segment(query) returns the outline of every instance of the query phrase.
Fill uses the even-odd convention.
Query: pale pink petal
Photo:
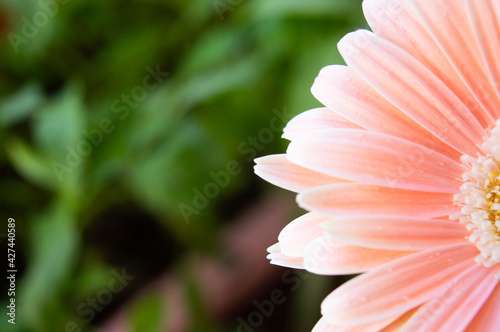
[[[300,193],[297,198],[299,205],[306,210],[313,210],[333,216],[370,215],[410,216],[424,218],[433,218],[443,216],[447,217],[457,212],[461,209],[453,203],[453,195],[451,194],[408,190],[377,186],[358,183],[341,183],[311,189]]]
[[[473,88],[469,89],[455,68],[450,62],[433,37],[432,31],[428,31],[422,19],[411,5],[411,1],[387,0],[364,0],[363,5],[366,18],[374,33],[388,40],[405,50],[432,72],[454,93],[475,116],[484,127],[494,125],[494,118],[490,115],[491,103],[475,97]]]
[[[314,96],[327,107],[367,129],[373,131],[384,133],[411,141],[441,153],[455,160],[459,160],[461,154],[434,136],[394,106],[365,81],[352,69],[345,66],[335,65],[324,67],[320,72],[313,85],[311,90]]]
[[[361,127],[353,122],[327,108],[316,108],[299,114],[289,121],[284,129],[283,138],[290,140],[292,140],[296,137],[304,133],[321,129],[334,128],[348,128],[361,129]]]
[[[282,253],[279,244],[275,244],[267,250],[270,252],[267,257],[270,261],[271,264],[280,266],[293,268],[300,269],[304,269],[304,259],[301,257],[294,257],[288,256]]]
[[[467,0],[467,12],[471,21],[471,25],[474,30],[474,35],[478,44],[479,49],[486,65],[488,74],[498,95],[500,92],[500,57],[498,56],[500,53],[500,2],[496,1],[474,0]]]
[[[352,326],[341,326],[328,323],[328,322],[325,318],[321,318],[315,326],[312,332],[368,332],[379,331],[397,319],[398,317],[387,319],[367,324]]]
[[[316,324],[311,332],[333,332],[337,331],[336,328],[336,326],[332,324],[329,324],[323,316]]]
[[[497,328],[496,332],[500,331],[500,285],[497,279],[496,284],[497,285],[486,302],[484,304],[470,324],[468,326],[466,330],[468,332],[487,331],[493,327]]]
[[[475,155],[479,150],[478,146],[486,135],[484,129],[471,112],[441,80],[408,53],[391,43],[367,31],[361,30],[347,35],[339,42],[339,49],[348,65],[354,69],[381,94],[418,123],[444,142],[464,154]]]
[[[396,188],[434,192],[451,193],[458,192],[460,183],[457,179],[463,172],[461,165],[454,161],[434,151],[423,147],[414,143],[384,134],[354,129],[327,129],[303,135],[290,143],[287,152],[288,159],[301,166],[336,177],[359,182]]]
[[[265,180],[279,187],[295,192],[299,192],[319,186],[342,182],[347,182],[347,180],[337,178],[299,166],[288,160],[285,154],[280,154],[276,155],[271,155],[255,159],[255,163],[254,170],[256,174]]]
[[[469,233],[464,224],[448,221],[443,221],[428,219],[407,218],[388,216],[355,216],[353,217],[342,217],[329,220],[324,225],[329,234],[338,239],[348,243],[365,247],[382,249],[397,250],[423,250],[444,245],[468,242],[466,238]]]
[[[485,107],[498,117],[500,109],[498,107],[500,101],[487,74],[487,70],[482,60],[480,50],[475,41],[474,33],[467,16],[467,11],[465,1],[447,0],[438,0],[429,2],[414,0],[413,4],[428,30],[449,61],[472,92]]]
[[[435,248],[404,257],[363,274],[349,281],[338,288],[325,299],[322,305],[322,313],[330,323],[342,325],[349,325],[364,324],[401,314],[427,301],[442,292],[450,282],[461,275],[476,264],[474,260],[479,253],[478,249],[470,243]]]
[[[316,324],[311,332],[333,332],[337,331],[336,328],[336,326],[332,324],[329,324],[323,316]]]
[[[487,269],[480,265],[476,265],[469,271],[456,281],[449,284],[441,294],[430,301],[418,311],[414,318],[409,322],[405,329],[414,332],[441,331],[455,331],[459,332],[465,329],[488,298],[495,287],[497,280],[492,273],[494,269]]]
[[[304,254],[304,260],[305,268],[309,271],[317,274],[328,275],[340,275],[360,273],[369,270],[396,259],[414,253],[411,251],[401,251],[389,250],[366,248],[350,244],[336,239],[329,235],[323,235],[310,243],[306,248]]]
[[[313,212],[311,212],[296,219],[286,226],[280,233],[278,238],[282,252],[289,256],[303,257],[305,249],[311,242],[325,233],[325,229],[321,225],[331,219]]]
[[[404,327],[408,322],[408,321],[412,319],[416,313],[421,307],[421,305],[410,310],[409,311],[402,315],[396,320],[388,326],[381,330],[379,331],[382,332],[398,332],[402,331]]]

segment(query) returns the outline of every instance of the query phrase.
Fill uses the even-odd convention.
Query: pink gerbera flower
[[[301,113],[289,122],[282,135],[291,141],[286,153],[256,159],[256,173],[273,184],[297,192],[299,205],[310,212],[290,223],[280,234],[279,243],[269,249],[272,263],[330,275],[364,273],[331,292],[321,306],[322,317],[313,331],[500,331],[500,0],[365,0],[363,4],[365,15],[374,33],[362,30],[349,34],[340,41],[339,48],[348,66],[335,65],[322,69],[312,88],[313,95],[327,107]]]

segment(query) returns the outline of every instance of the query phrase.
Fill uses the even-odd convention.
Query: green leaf
[[[44,102],[45,98],[39,85],[37,84],[28,84],[17,92],[0,101],[0,125],[4,127],[23,121],[37,109]]]
[[[212,68],[216,65],[225,64],[229,56],[236,53],[235,46],[243,44],[241,37],[244,34],[236,29],[212,29],[206,33],[193,45],[184,62],[182,70],[189,72],[194,73],[207,68]]]
[[[75,85],[70,85],[37,113],[35,119],[34,132],[35,142],[48,158],[63,162],[69,150],[78,150],[77,144],[84,141],[84,137],[82,132],[85,127],[85,120],[82,99],[82,91]]]
[[[59,185],[59,189],[64,192],[69,203],[77,206],[79,194],[83,189],[82,175],[84,171],[84,165],[95,147],[85,135],[86,118],[84,112],[81,89],[76,84],[68,86],[49,103],[36,114],[34,126],[34,142],[43,158],[49,162],[55,180]]]
[[[257,65],[260,60],[254,55],[249,55],[236,62],[223,65],[205,73],[198,73],[182,86],[180,90],[184,100],[187,105],[192,106],[209,99],[247,86],[256,80],[262,67]]]
[[[32,221],[32,231],[31,238],[32,252],[26,274],[19,285],[19,316],[35,330],[44,323],[44,308],[52,299],[56,298],[56,293],[61,290],[62,283],[67,277],[74,263],[79,245],[79,239],[78,232],[75,226],[76,221],[74,217],[63,204],[57,204],[35,217]]]
[[[18,173],[19,173],[29,181],[36,184],[45,189],[54,189],[57,185],[56,179],[49,163],[28,145],[20,139],[15,138],[7,141],[5,146],[8,158]]]

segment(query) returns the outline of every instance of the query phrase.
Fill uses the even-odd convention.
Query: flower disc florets
[[[455,203],[462,206],[461,212],[452,216],[452,219],[457,219],[466,224],[470,232],[469,240],[476,245],[481,252],[477,259],[477,263],[481,263],[486,267],[490,267],[500,263],[500,120],[491,132],[490,138],[483,144],[482,148],[485,154],[476,158],[466,155],[461,158],[463,165],[468,169],[463,175],[464,184],[460,187],[461,193],[454,195]]]

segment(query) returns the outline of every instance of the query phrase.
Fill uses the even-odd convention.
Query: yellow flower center
[[[495,228],[497,236],[500,237],[500,180],[499,173],[491,173],[491,179],[487,180],[485,187],[487,193],[486,196],[486,200],[488,201],[489,213],[489,219],[491,223]]]

